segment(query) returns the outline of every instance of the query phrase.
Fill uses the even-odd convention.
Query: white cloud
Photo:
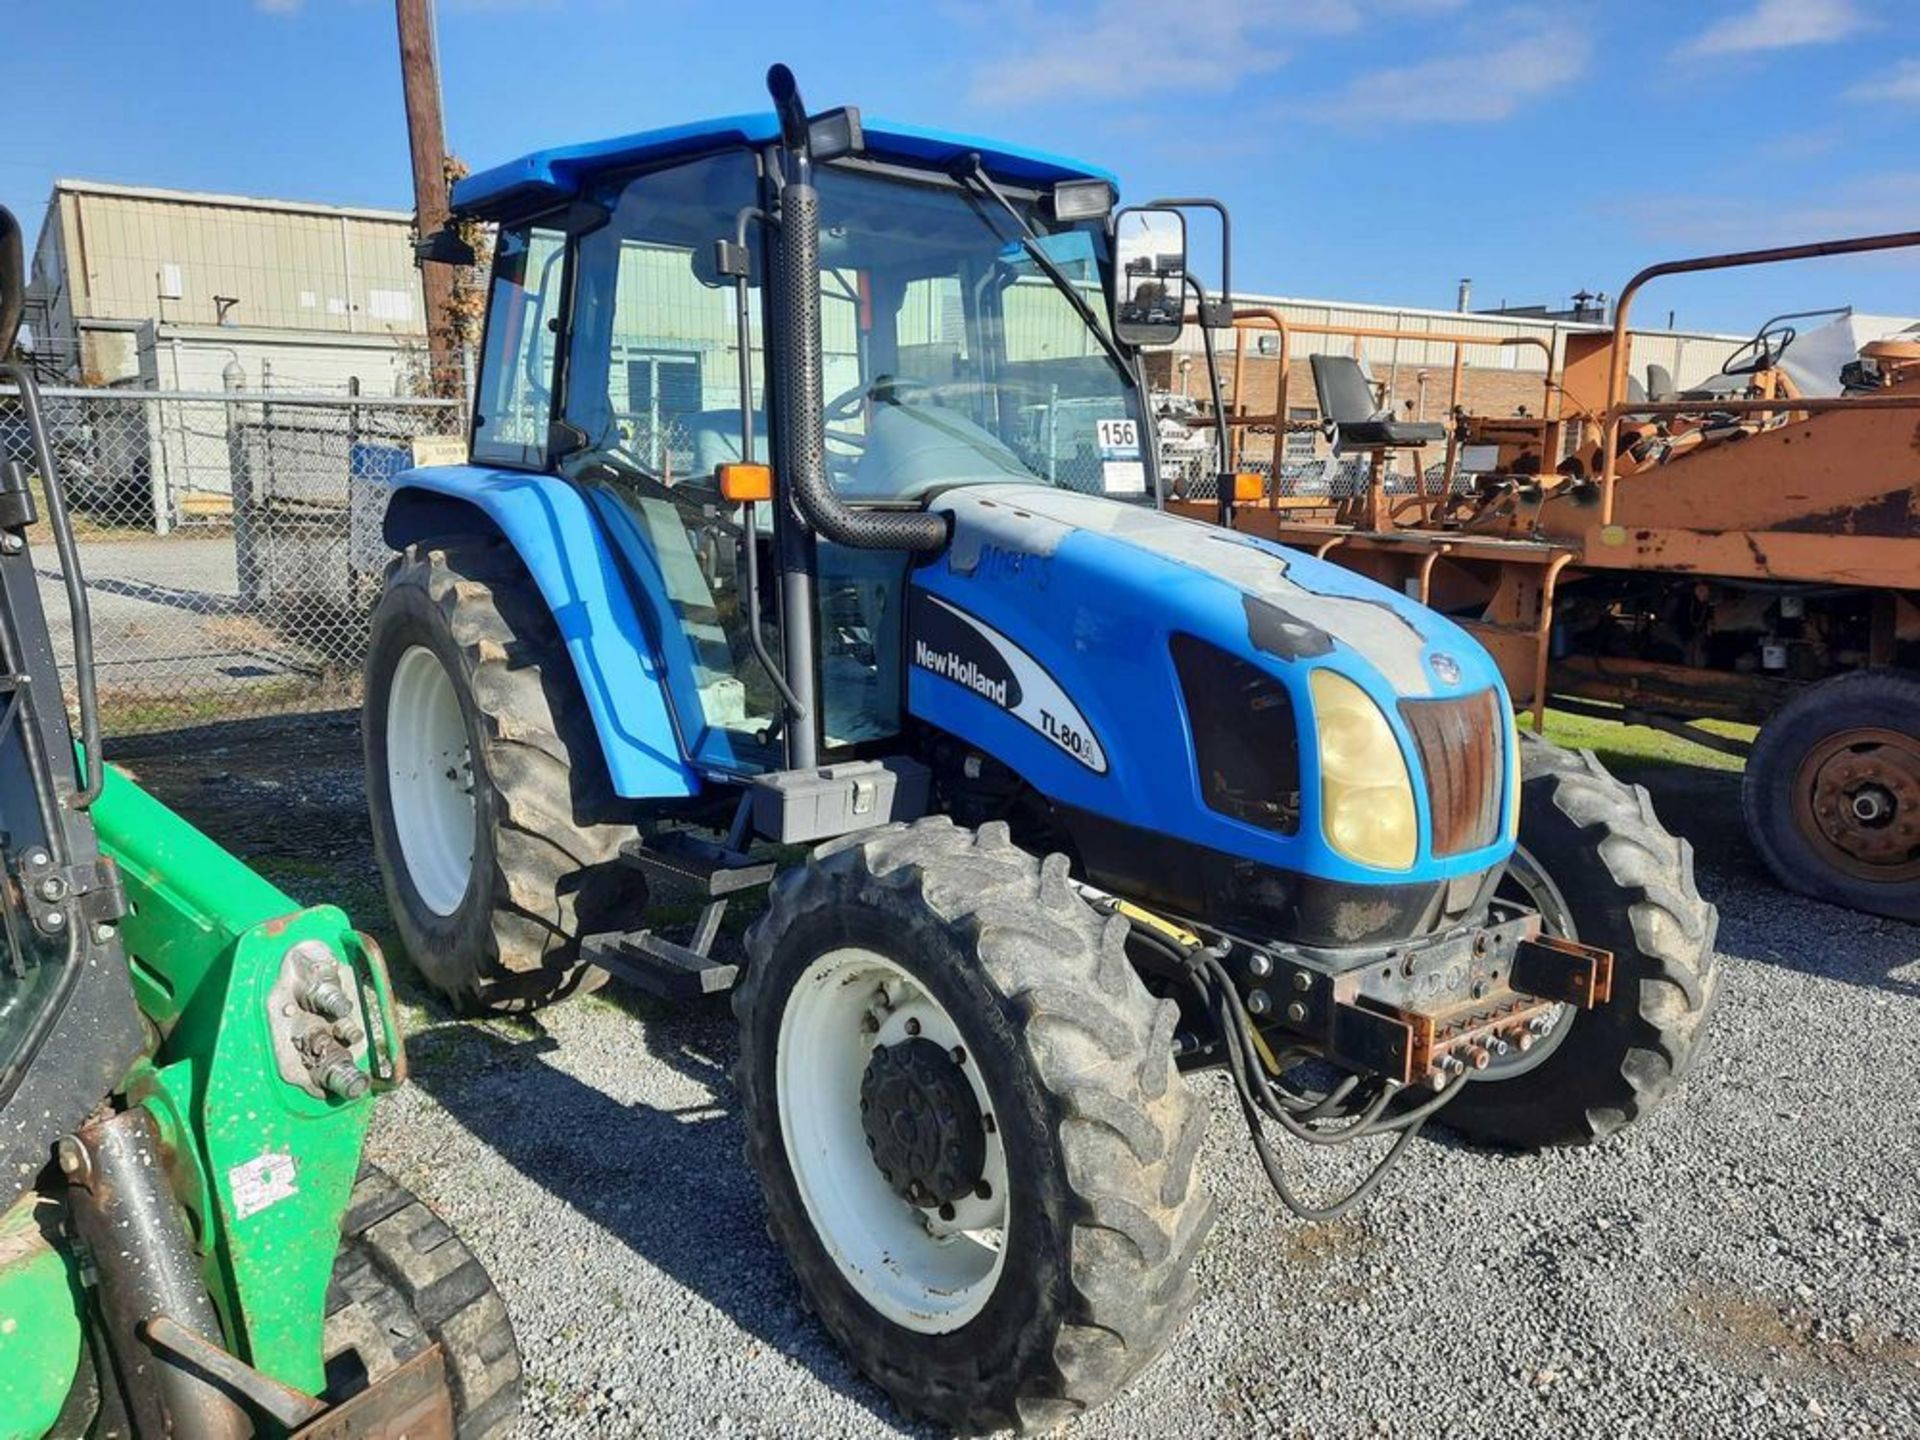
[[[1860,176],[1823,189],[1762,197],[1749,193],[1649,192],[1613,207],[1650,239],[1705,250],[1726,250],[1805,243],[1845,237],[1908,231],[1920,202],[1920,171],[1896,171]],[[1895,249],[1877,256],[1879,264],[1905,269],[1920,264],[1920,251]]]
[[[1900,61],[1891,71],[1851,87],[1846,93],[1848,99],[1872,103],[1888,102],[1897,104],[1920,105],[1920,59]]]
[[[1506,119],[1527,104],[1548,97],[1578,77],[1588,62],[1592,48],[1586,33],[1570,25],[1551,25],[1502,45],[1465,54],[1430,57],[1407,65],[1362,72],[1335,95],[1302,101],[1293,112],[1321,122],[1352,125],[1495,122]]]
[[[299,13],[304,5],[304,0],[254,0],[254,9],[261,13],[278,16],[291,16]]]
[[[1692,56],[1720,55],[1790,48],[1836,41],[1869,27],[1855,0],[1757,0],[1752,9],[1717,22],[1684,47],[1680,54]]]
[[[1432,15],[1457,11],[1467,0],[1178,0],[1084,0],[1068,5],[1055,0],[1023,0],[1012,6],[957,0],[948,12],[1006,37],[1009,42],[973,65],[970,98],[981,104],[1021,104],[1080,98],[1122,99],[1172,93],[1219,93],[1280,68],[1290,57],[1289,41],[1303,35],[1352,33],[1376,16],[1395,14]]]

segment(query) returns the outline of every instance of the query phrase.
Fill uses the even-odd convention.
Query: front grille
[[[1501,746],[1502,723],[1494,690],[1456,699],[1400,700],[1399,709],[1414,738],[1427,791],[1432,828],[1432,854],[1439,858],[1464,853],[1492,844],[1501,830],[1503,770]]]

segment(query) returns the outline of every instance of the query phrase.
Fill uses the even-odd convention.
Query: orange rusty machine
[[[1784,366],[1798,315],[1770,321],[1707,388],[1678,392],[1657,366],[1644,387],[1630,373],[1630,307],[1648,281],[1685,273],[1920,246],[1915,232],[1667,262],[1644,269],[1621,290],[1611,331],[1567,332],[1557,370],[1550,362],[1537,417],[1454,416],[1447,426],[1410,424],[1376,408],[1353,359],[1313,356],[1321,415],[1341,454],[1366,457],[1368,476],[1343,495],[1286,494],[1273,482],[1258,501],[1244,478],[1215,501],[1170,500],[1168,507],[1301,547],[1398,586],[1465,623],[1499,661],[1514,700],[1540,721],[1546,707],[1655,726],[1746,759],[1742,798],[1752,840],[1781,883],[1824,900],[1908,920],[1920,919],[1920,335],[1865,343],[1822,395],[1796,384]],[[1235,455],[1247,429],[1286,430],[1289,339],[1304,332],[1359,334],[1291,324],[1277,310],[1236,311],[1239,353],[1247,331],[1278,330],[1281,391],[1272,415],[1228,414]],[[1397,481],[1389,456],[1445,443],[1445,462]],[[1751,746],[1699,726],[1709,717],[1759,725]],[[1369,330],[1369,336],[1484,345],[1487,336]],[[1462,455],[1496,457],[1469,477]]]

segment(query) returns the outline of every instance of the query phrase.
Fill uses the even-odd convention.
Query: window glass
[[[1034,481],[1126,499],[1149,501],[1142,418],[1130,374],[1109,354],[1103,270],[1108,262],[1106,233],[1097,223],[1059,225],[1028,199],[1014,200],[1037,239],[990,200],[958,187],[918,185],[829,166],[821,172],[823,384],[830,482],[850,502],[907,503],[954,484]]]
[[[18,1065],[27,1058],[26,1043],[59,991],[72,959],[69,939],[45,935],[33,924],[17,885],[10,879],[22,870],[26,853],[50,848],[43,822],[38,772],[24,738],[33,720],[23,715],[16,695],[0,715],[0,871],[10,878],[0,888],[0,1047],[0,1104],[8,1099],[19,1077]]]
[[[498,239],[472,449],[477,460],[533,467],[544,466],[557,350],[554,323],[559,315],[565,236],[556,230],[533,226],[504,229]]]
[[[564,413],[579,446],[558,461],[562,472],[586,485],[619,526],[637,531],[629,551],[654,570],[648,587],[671,608],[660,629],[675,712],[691,752],[714,765],[747,771],[779,763],[777,690],[752,652],[746,601],[746,545],[757,545],[765,647],[776,660],[779,652],[769,506],[760,506],[751,531],[741,508],[723,502],[714,480],[715,466],[742,458],[743,410],[736,283],[716,270],[715,241],[735,237],[738,212],[757,203],[757,171],[747,152],[729,152],[608,184],[591,197],[608,210],[608,223],[580,235]],[[754,458],[769,461],[761,348],[760,234],[751,228],[748,349]]]

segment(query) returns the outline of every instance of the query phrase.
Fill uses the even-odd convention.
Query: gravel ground
[[[1701,889],[1720,905],[1726,982],[1711,1046],[1678,1101],[1596,1151],[1496,1156],[1434,1134],[1355,1218],[1317,1228],[1280,1218],[1222,1083],[1201,1079],[1214,1111],[1201,1162],[1221,1215],[1200,1262],[1201,1299],[1190,1324],[1156,1368],[1118,1401],[1074,1427],[1074,1435],[1908,1436],[1920,1433],[1920,1174],[1920,929],[1839,911],[1773,891],[1740,836],[1735,777],[1670,769],[1645,775],[1666,817],[1698,847]],[[802,1310],[743,1163],[727,1073],[736,1041],[724,1002],[671,1013],[617,992],[561,1006],[530,1023],[456,1023],[415,996],[414,1085],[383,1103],[371,1153],[454,1224],[495,1275],[515,1319],[529,1374],[526,1435],[699,1434],[877,1436],[909,1433]],[[367,842],[351,723],[333,720],[284,736],[130,762],[155,790],[304,899],[335,898],[376,932],[385,924]]]

